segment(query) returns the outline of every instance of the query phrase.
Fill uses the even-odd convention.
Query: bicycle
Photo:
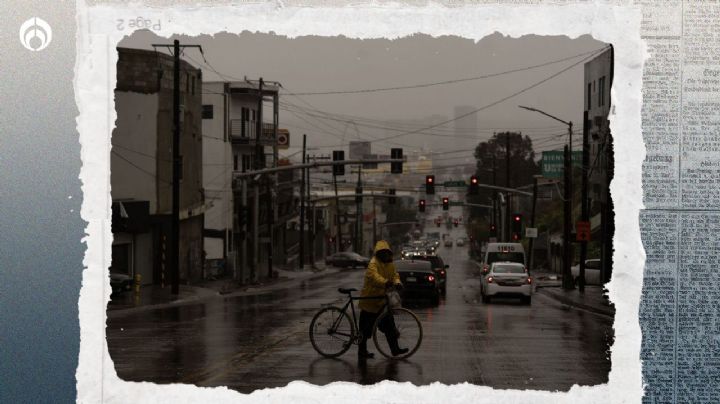
[[[391,359],[406,359],[415,353],[419,348],[422,341],[423,333],[422,326],[417,316],[410,310],[403,308],[389,308],[387,302],[387,295],[362,297],[352,296],[352,292],[358,290],[353,288],[339,288],[337,292],[348,295],[347,301],[343,307],[329,306],[320,310],[311,320],[309,333],[312,346],[321,355],[328,358],[335,358],[347,352],[353,344],[358,344],[361,338],[355,308],[352,301],[367,299],[385,299],[385,304],[373,327],[372,339],[377,350],[384,356]],[[408,348],[408,352],[402,355],[393,356],[385,338],[380,338],[379,325],[384,322],[394,324],[396,333],[400,345]],[[352,321],[347,312],[349,306],[352,317]]]

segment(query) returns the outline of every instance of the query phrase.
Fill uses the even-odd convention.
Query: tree
[[[479,143],[475,150],[476,166],[476,174],[481,184],[495,184],[503,187],[508,186],[512,188],[532,184],[534,175],[539,174],[540,166],[536,161],[532,141],[529,137],[517,132],[503,132],[494,134],[489,140]],[[481,187],[477,196],[470,197],[471,203],[491,204],[494,194],[492,190]],[[471,216],[487,215],[487,211],[472,209]],[[510,174],[509,183],[507,179],[507,166],[509,160]],[[508,143],[509,145],[509,159],[508,158]]]

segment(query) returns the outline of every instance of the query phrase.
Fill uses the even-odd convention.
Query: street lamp
[[[568,126],[568,144],[565,148],[564,153],[564,175],[565,179],[564,196],[564,221],[563,244],[563,260],[562,285],[564,289],[573,289],[574,287],[572,280],[571,269],[570,238],[571,231],[572,177],[572,160],[571,156],[572,150],[572,122],[563,120],[545,112],[532,107],[522,106],[517,107],[539,113],[564,124]]]

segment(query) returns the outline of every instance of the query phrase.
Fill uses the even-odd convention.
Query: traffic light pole
[[[538,176],[534,176],[533,189],[533,194],[531,214],[530,227],[535,228],[536,207],[537,201],[537,188]],[[528,271],[532,271],[534,263],[534,243],[535,237],[531,237],[529,241],[529,256]]]
[[[584,111],[583,124],[583,137],[582,160],[581,204],[581,220],[585,222],[589,221],[588,192],[588,171],[590,162],[589,161],[589,137],[588,110]],[[582,239],[580,246],[580,260],[579,265],[578,288],[580,293],[584,293],[585,287],[585,274],[587,254],[587,239]]]
[[[301,171],[300,207],[300,227],[298,266],[298,270],[303,270],[305,261],[305,244],[304,240],[305,236],[305,185],[306,187],[305,180],[306,179],[305,172],[305,167]],[[303,134],[302,159],[303,167],[306,163],[306,134]]]
[[[341,233],[340,207],[340,203],[338,195],[337,176],[333,173],[333,180],[335,195],[336,219],[336,252],[341,252],[342,248],[341,247],[342,234]]]
[[[573,289],[573,284],[571,270],[571,259],[572,257],[570,249],[571,223],[571,202],[572,198],[571,183],[571,154],[567,144],[564,148],[564,168],[565,180],[563,205],[564,209],[563,253],[562,284],[564,289]]]

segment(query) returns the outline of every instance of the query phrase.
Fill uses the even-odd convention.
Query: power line
[[[287,95],[301,95],[305,96],[312,95],[354,94],[380,92],[432,87],[433,86],[444,85],[478,80],[495,77],[507,74],[515,73],[534,69],[562,62],[604,50],[608,47],[603,47],[602,49],[590,51],[564,58],[543,63],[505,71],[501,72],[472,77],[459,79],[448,80],[436,82],[411,85],[379,88],[352,90],[327,91],[321,92],[313,92],[291,93]]]

